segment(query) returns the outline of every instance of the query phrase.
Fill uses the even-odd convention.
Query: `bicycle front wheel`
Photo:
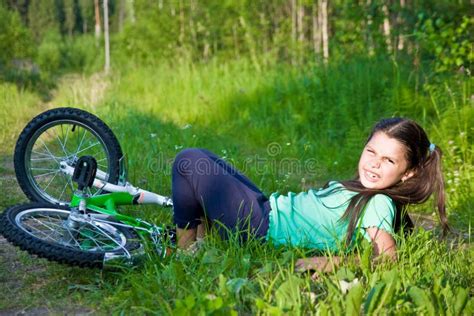
[[[109,221],[92,220],[71,220],[71,210],[66,207],[59,207],[46,204],[33,203],[9,208],[0,216],[0,233],[9,241],[24,250],[28,252],[50,260],[75,266],[86,267],[102,267],[106,256],[111,256],[131,258],[132,253],[140,249],[141,244],[135,231],[131,229]]]
[[[119,181],[119,164],[122,157],[122,152],[119,142],[108,126],[97,117],[85,111],[73,108],[57,108],[42,113],[29,122],[20,135],[15,148],[14,161],[16,175],[20,186],[27,197],[33,201],[50,203],[58,205],[68,204],[73,193],[78,186],[71,180],[71,176],[62,172],[61,164],[75,167],[76,163],[81,156],[89,155],[94,157],[97,161],[99,170],[104,172],[106,181],[115,184]],[[91,188],[89,194],[94,195],[102,193],[99,189]]]

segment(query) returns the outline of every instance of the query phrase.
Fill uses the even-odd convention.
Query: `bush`
[[[102,42],[97,43],[93,35],[80,35],[82,36],[74,37],[64,38],[61,46],[62,62],[61,66],[64,72],[70,72],[91,73],[100,69],[103,64],[103,59]]]
[[[6,9],[0,4],[0,67],[5,68],[11,67],[10,63],[15,59],[26,59],[34,56],[34,47],[30,32],[27,28],[22,25],[20,18],[17,12],[10,11]]]
[[[439,73],[461,69],[470,74],[472,70],[471,66],[474,59],[474,54],[472,50],[472,43],[474,39],[471,31],[474,25],[474,18],[463,16],[462,19],[446,22],[443,18],[431,19],[427,19],[422,25],[421,31],[417,33],[427,53],[433,60],[435,71]]]
[[[51,73],[54,74],[58,72],[61,66],[61,53],[60,44],[62,40],[60,34],[57,32],[49,31],[51,32],[46,33],[41,43],[38,48],[37,62],[39,66],[43,76],[49,77]]]

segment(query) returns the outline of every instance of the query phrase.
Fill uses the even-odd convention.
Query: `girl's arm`
[[[384,230],[373,227],[365,229],[372,240],[374,260],[378,261],[383,258],[387,257],[395,261],[397,259],[396,252],[396,246],[395,241],[391,235]],[[342,262],[341,257],[336,256],[330,257],[321,256],[309,258],[298,259],[295,266],[295,270],[301,272],[309,270],[315,270],[321,272],[330,272],[334,271],[335,267],[339,266]]]

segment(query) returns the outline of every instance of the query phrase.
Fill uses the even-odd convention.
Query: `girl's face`
[[[359,179],[364,187],[370,189],[384,189],[392,186],[400,181],[404,181],[413,176],[413,172],[407,170],[408,164],[405,157],[405,146],[398,141],[389,137],[384,132],[376,132],[366,145],[361,155],[358,167]]]

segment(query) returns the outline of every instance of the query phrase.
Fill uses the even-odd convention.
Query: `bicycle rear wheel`
[[[77,185],[71,181],[71,176],[61,171],[61,164],[66,164],[74,168],[79,156],[89,155],[94,157],[98,163],[98,168],[105,173],[105,181],[115,184],[119,181],[119,163],[123,155],[119,142],[108,126],[97,117],[85,111],[73,108],[57,108],[42,113],[29,122],[20,135],[15,148],[14,161],[16,175],[20,186],[27,197],[32,201],[45,202],[59,205],[68,204],[73,192],[77,189]],[[100,189],[91,188],[89,194],[94,195],[102,193]]]
[[[132,253],[136,253],[142,247],[134,230],[109,221],[102,221],[93,218],[87,221],[70,220],[71,211],[68,207],[54,206],[48,204],[34,203],[10,207],[0,216],[0,233],[9,241],[24,250],[28,252],[50,260],[75,266],[86,267],[102,267],[106,258],[111,256],[131,259]]]

